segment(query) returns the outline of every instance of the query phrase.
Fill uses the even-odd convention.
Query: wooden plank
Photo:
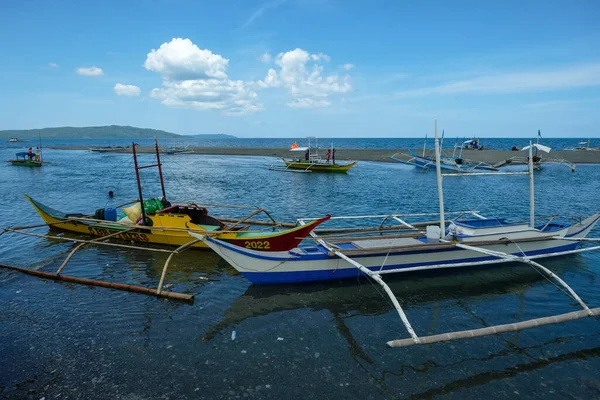
[[[132,285],[111,282],[88,279],[65,275],[59,275],[42,271],[30,270],[30,269],[0,264],[0,268],[4,268],[24,273],[30,275],[42,278],[88,285],[127,291],[176,300],[193,302],[195,296],[187,294],[174,292],[168,292],[162,291],[159,293],[154,289]]]
[[[587,310],[581,310],[568,313],[528,320],[510,324],[499,325],[472,330],[460,331],[428,336],[419,336],[419,343],[415,343],[413,338],[400,339],[387,342],[387,347],[405,347],[417,344],[429,344],[448,341],[477,337],[516,331],[547,325],[560,323],[590,317]],[[594,308],[589,310],[593,316],[600,316],[600,308]]]

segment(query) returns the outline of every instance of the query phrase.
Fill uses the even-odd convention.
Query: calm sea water
[[[325,398],[393,399],[402,398],[600,398],[600,320],[588,319],[514,333],[405,349],[386,349],[385,341],[409,337],[394,310],[368,279],[300,285],[253,286],[211,252],[189,251],[175,257],[166,280],[174,290],[196,295],[192,305],[107,289],[47,281],[0,269],[0,396],[4,398],[70,399]],[[267,171],[274,157],[164,156],[167,193],[173,199],[266,207],[279,221],[308,216],[436,211],[435,175],[421,173],[408,166],[362,162],[347,175],[296,174]],[[577,310],[575,302],[526,265],[506,265],[498,267],[386,276],[418,334],[425,335],[511,322]],[[41,219],[22,196],[24,192],[55,209],[86,213],[98,208],[123,203],[137,196],[131,155],[45,150],[44,157],[53,163],[38,170],[0,165],[0,227],[41,223]],[[528,179],[521,177],[446,178],[446,209],[475,209],[484,214],[519,219],[528,217]],[[600,165],[579,165],[575,173],[556,164],[536,175],[537,213],[587,215],[598,210]],[[63,273],[151,287],[157,285],[166,256],[162,254],[91,246],[76,253]],[[54,272],[74,246],[68,243],[7,233],[0,237],[0,263]],[[590,306],[599,307],[600,253],[589,253],[542,262],[568,282]],[[159,185],[154,170],[143,170],[144,193],[159,195]],[[240,216],[244,210],[210,208],[213,215]],[[0,148],[0,159],[11,158],[14,148]],[[141,155],[141,163],[151,163],[151,155]],[[112,189],[117,197],[110,201],[105,194]],[[48,228],[36,228],[35,232],[46,233]],[[591,236],[600,236],[598,227]]]

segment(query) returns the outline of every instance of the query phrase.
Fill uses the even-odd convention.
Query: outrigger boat
[[[472,172],[476,170],[498,171],[496,167],[484,162],[476,161],[463,158],[462,153],[463,149],[468,149],[463,145],[472,141],[465,141],[462,146],[456,142],[452,156],[448,156],[440,155],[440,167],[443,171],[464,172]],[[427,135],[423,147],[422,155],[418,155],[411,149],[409,149],[410,154],[396,153],[388,158],[397,162],[417,167],[426,171],[436,166],[436,161],[435,157],[426,156]],[[401,155],[408,159],[406,160],[397,157]],[[443,142],[443,135],[440,144]]]
[[[319,172],[346,173],[357,164],[357,161],[341,164],[336,162],[335,157],[335,148],[331,147],[329,151],[330,156],[324,161],[319,154],[318,142],[316,137],[307,137],[308,141],[308,147],[299,147],[294,143],[288,151],[296,153],[302,153],[302,157],[295,157],[289,160],[281,156],[281,161],[285,164],[284,168],[273,165],[269,166],[269,170],[291,172]],[[314,140],[314,146],[312,145],[311,140]]]
[[[522,148],[521,151],[528,151],[533,148],[531,156],[534,170],[541,171],[542,169],[542,164],[559,164],[568,166],[572,172],[575,172],[576,165],[568,160],[547,158],[542,155],[542,153],[550,153],[552,149],[551,148],[540,143],[541,135],[540,129],[538,132],[536,142]],[[529,157],[515,156],[495,164],[494,167],[499,167],[511,164],[529,164]]]
[[[44,161],[35,159],[35,155],[34,153],[33,158],[29,158],[29,152],[19,152],[15,154],[16,159],[12,159],[7,161],[8,162],[15,166],[36,167],[41,167]]]
[[[194,153],[193,149],[191,149],[189,145],[185,146],[171,146],[163,148],[162,151],[165,154],[170,154],[168,155],[177,154],[185,154]]]
[[[137,166],[136,145],[132,145],[140,201],[128,208],[123,209],[123,214],[119,219],[115,208],[98,209],[93,215],[74,213],[68,214],[51,208],[25,195],[45,222],[52,229],[103,237],[108,235],[118,239],[154,244],[182,246],[190,243],[188,230],[213,236],[237,246],[266,251],[284,251],[294,248],[317,226],[331,217],[329,215],[306,224],[282,231],[267,231],[249,230],[250,225],[242,225],[255,215],[263,212],[270,218],[269,213],[262,209],[257,209],[247,217],[239,220],[230,220],[231,224],[226,224],[223,219],[218,219],[209,215],[206,208],[193,203],[170,204],[166,197],[158,147],[156,143],[157,164],[148,166]],[[158,166],[163,197],[159,199],[143,200],[139,176],[139,169],[145,168]],[[203,242],[198,241],[190,245],[195,248],[208,248]],[[271,225],[277,225],[274,221]]]
[[[600,308],[590,309],[564,281],[534,260],[547,257],[554,257],[600,249],[600,246],[580,247],[583,241],[600,241],[585,238],[600,219],[600,212],[573,224],[555,222],[554,217],[542,224],[537,224],[534,212],[534,185],[532,145],[529,149],[529,172],[481,173],[467,174],[474,176],[497,175],[528,175],[530,180],[530,223],[509,223],[505,219],[487,218],[470,211],[471,217],[463,220],[464,211],[455,220],[445,220],[442,180],[444,176],[465,176],[465,174],[442,174],[438,136],[436,122],[435,147],[439,202],[439,226],[428,225],[425,234],[419,232],[414,225],[398,217],[393,217],[409,230],[390,236],[379,235],[371,237],[332,239],[311,233],[312,238],[316,241],[314,246],[302,247],[283,252],[269,253],[237,247],[210,236],[190,232],[191,236],[202,240],[233,267],[254,283],[288,283],[347,278],[365,275],[379,283],[385,290],[412,338],[387,342],[390,347],[397,347],[486,335],[517,330],[591,316],[600,315]],[[582,306],[583,310],[556,316],[475,330],[450,333],[426,337],[417,337],[398,301],[381,276],[387,274],[423,270],[432,270],[457,267],[476,267],[508,262],[523,262],[556,281]],[[312,219],[304,219],[301,224]],[[424,215],[415,214],[404,217]]]

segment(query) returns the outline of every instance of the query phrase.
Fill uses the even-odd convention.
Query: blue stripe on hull
[[[290,272],[243,272],[242,275],[253,283],[258,284],[295,283],[315,281],[332,280],[354,278],[364,274],[356,268],[344,268],[335,270],[300,271]],[[542,250],[531,251],[526,253],[529,256],[540,255],[577,249],[578,243],[574,243],[566,245]],[[492,260],[497,258],[490,256],[485,256],[476,258],[460,259],[443,262],[437,262],[434,264],[451,264],[463,262],[472,262]],[[401,264],[385,266],[382,270],[417,267],[431,265],[434,263],[423,263]],[[375,271],[380,270],[380,267],[372,267],[371,270]]]

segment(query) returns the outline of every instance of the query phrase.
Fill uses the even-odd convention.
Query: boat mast
[[[157,165],[159,173],[161,187],[164,200],[166,201],[166,194],[165,190],[163,177],[161,165],[162,165],[160,160],[159,149],[156,137],[154,137],[155,144],[155,148],[157,160]]]
[[[435,150],[436,166],[436,170],[438,189],[439,202],[440,216],[440,239],[443,239],[445,235],[445,226],[444,207],[444,203],[443,190],[441,169],[440,154],[440,148],[438,136],[437,123],[437,119],[435,122]]]
[[[132,142],[132,147],[134,163],[137,183],[141,208],[142,218],[142,225],[146,225],[146,215],[145,211],[141,184],[137,159],[136,150],[136,146],[135,142]]]
[[[427,133],[426,135],[423,148],[423,152],[422,156],[425,157],[427,138]]]
[[[38,132],[39,138],[39,142],[40,156],[40,160],[38,161],[43,162],[42,144],[41,139],[41,134],[42,133]]]
[[[535,216],[534,209],[535,205],[534,196],[534,190],[533,157],[533,152],[532,150],[533,146],[530,140],[529,151],[529,160],[528,165],[530,181],[530,224],[531,228],[535,228]],[[537,151],[537,146],[536,149]]]

